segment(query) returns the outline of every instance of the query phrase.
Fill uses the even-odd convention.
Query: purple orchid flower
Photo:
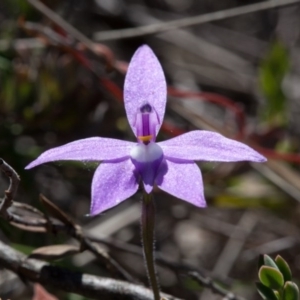
[[[92,183],[92,199],[90,213],[95,215],[115,206],[137,192],[140,179],[143,183],[144,189],[149,195],[155,185],[167,193],[200,207],[206,206],[203,190],[203,182],[200,170],[194,161],[217,161],[224,162],[247,161],[262,162],[267,161],[264,157],[246,145],[213,132],[200,130],[192,131],[166,141],[156,143],[156,137],[163,121],[166,103],[166,82],[162,68],[156,56],[148,46],[144,45],[137,50],[131,60],[125,80],[124,91],[124,99],[126,112],[129,123],[137,139],[137,143],[107,138],[95,137],[78,140],[49,150],[43,153],[25,168],[28,169],[47,162],[62,160],[97,161],[102,161],[95,171]]]

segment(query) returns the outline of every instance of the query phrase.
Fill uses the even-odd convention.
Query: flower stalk
[[[154,238],[155,218],[155,205],[152,193],[148,194],[144,190],[143,195],[142,203],[141,224],[142,241],[143,245],[144,257],[146,263],[146,267],[148,274],[149,283],[153,290],[154,300],[160,300],[159,286],[155,264],[154,256],[155,244]]]

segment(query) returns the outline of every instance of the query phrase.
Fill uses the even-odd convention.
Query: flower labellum
[[[165,111],[167,91],[165,77],[161,66],[153,51],[146,44],[137,50],[131,60],[125,80],[124,91],[124,101],[128,121],[138,141],[132,142],[107,138],[95,137],[78,140],[59,147],[53,148],[43,153],[25,168],[28,169],[47,162],[62,160],[97,161],[102,161],[95,171],[92,183],[92,190],[91,215],[95,215],[113,207],[136,193],[141,180],[148,195],[155,185],[166,192],[199,207],[206,207],[203,189],[203,182],[200,170],[194,161],[214,161],[229,162],[244,161],[265,162],[265,158],[247,145],[225,137],[217,133],[203,130],[195,130],[165,141],[156,143],[156,137],[163,121]]]

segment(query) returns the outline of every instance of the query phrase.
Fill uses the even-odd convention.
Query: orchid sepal
[[[91,215],[98,214],[115,206],[134,194],[138,190],[139,182],[142,181],[146,194],[151,193],[155,185],[174,196],[199,207],[205,207],[206,205],[201,171],[195,163],[194,160],[231,162],[242,161],[265,162],[266,158],[245,144],[225,137],[215,132],[195,130],[163,142],[156,143],[156,137],[163,121],[165,111],[167,91],[165,77],[161,66],[155,55],[149,47],[145,45],[138,49],[131,59],[126,76],[124,86],[124,103],[128,121],[137,139],[137,142],[131,142],[99,137],[83,139],[46,151],[25,168],[28,169],[47,162],[62,160],[97,161],[101,162],[95,173],[92,183]]]

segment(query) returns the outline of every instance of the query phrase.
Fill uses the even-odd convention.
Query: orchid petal
[[[82,139],[64,145],[59,147],[53,148],[43,153],[35,160],[28,165],[27,165],[25,169],[29,169],[38,165],[48,162],[62,160],[68,160],[91,161],[112,160],[121,158],[129,156],[130,149],[136,145],[136,143],[114,139],[106,138],[94,137],[92,138]]]
[[[108,162],[106,161],[102,162],[95,172],[92,183],[92,199],[90,213],[91,215],[95,215],[104,211],[117,205],[121,202],[127,199],[131,196],[137,191],[138,187],[138,177],[135,171],[134,165],[132,163],[130,159],[125,159],[127,160],[116,162]]]
[[[153,107],[158,116],[159,124],[156,128],[156,135],[163,120],[165,111],[166,101],[166,80],[161,66],[157,58],[151,49],[146,44],[137,50],[133,56],[129,65],[124,84],[124,100],[127,117],[130,125],[135,135],[136,135],[135,123],[138,110],[147,103]]]
[[[265,162],[266,158],[248,146],[235,140],[229,139],[216,132],[204,131],[199,130],[195,131],[192,131],[166,141],[158,143],[163,150],[165,156],[180,159],[211,161],[221,161],[225,162],[246,161]]]
[[[196,206],[201,207],[206,207],[206,203],[203,190],[203,184],[201,172],[199,168],[195,163],[191,161],[175,160],[165,159],[161,165],[156,179],[156,183],[159,188],[172,195],[176,197],[186,201]]]

